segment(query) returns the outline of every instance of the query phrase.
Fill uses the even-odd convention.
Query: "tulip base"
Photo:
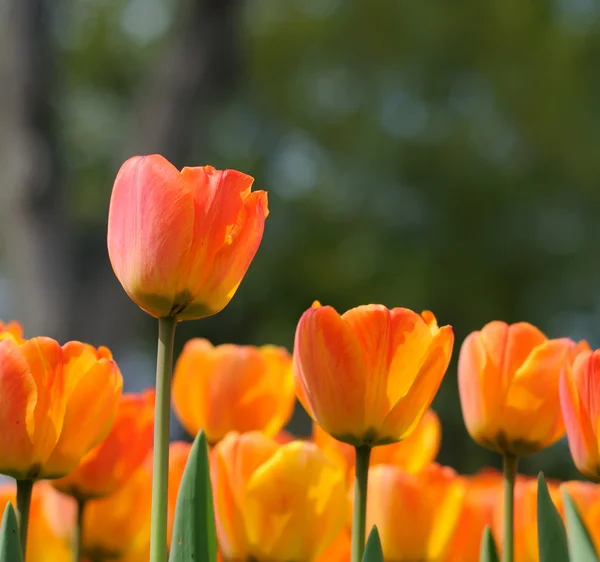
[[[159,318],[159,327],[157,357],[154,439],[152,493],[151,535],[150,540],[150,562],[164,562],[167,558],[167,521],[168,487],[169,436],[170,426],[170,401],[174,340],[176,321],[175,317]]]
[[[371,451],[371,447],[365,446],[355,447],[356,454],[353,515],[352,528],[351,562],[361,562],[365,545],[366,525],[367,492],[368,484],[368,474]]]
[[[514,562],[514,490],[517,471],[518,457],[510,454],[505,454],[503,458],[503,478],[504,500],[503,542],[502,562]]]
[[[19,536],[24,560],[26,551],[30,509],[32,493],[34,481],[30,480],[17,480],[17,485],[16,510],[19,532]]]

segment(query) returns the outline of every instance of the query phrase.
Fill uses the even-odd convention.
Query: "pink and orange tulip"
[[[429,465],[437,456],[441,442],[441,422],[433,410],[428,410],[414,430],[405,440],[395,443],[374,448],[371,453],[370,460],[370,466],[381,464],[388,464],[396,466],[408,473],[414,474],[419,472]],[[348,483],[354,478],[355,450],[352,446],[337,440],[324,431],[318,424],[313,423],[313,430],[312,439],[326,455],[330,459],[339,464],[347,472]]]
[[[534,326],[523,322],[511,325],[498,321],[487,324],[481,331],[471,333],[463,343],[460,353],[458,367],[458,377],[461,406],[466,426],[472,438],[478,443],[499,453],[517,456],[529,454],[548,447],[564,435],[565,430],[560,409],[558,386],[560,375],[573,360],[577,350],[576,344],[567,338],[550,340]]]
[[[310,417],[328,433],[337,439],[355,446],[371,446],[389,444],[407,438],[429,407],[440,385],[449,363],[453,345],[453,333],[450,325],[439,328],[432,313],[421,315],[404,308],[388,309],[380,305],[360,306],[340,315],[331,307],[315,304],[301,317],[296,331],[294,351],[294,379],[297,395]]]
[[[285,349],[269,345],[258,347],[227,344],[216,346],[204,339],[197,338],[187,342],[176,364],[173,382],[173,406],[178,417],[189,433],[195,436],[200,429],[204,429],[209,443],[214,444],[231,431],[244,432],[259,430],[273,438],[287,422],[292,414],[295,398],[290,355]]]
[[[367,499],[367,529],[371,529],[373,525],[377,525],[382,545],[385,561],[390,562],[411,562],[416,561],[435,562],[444,559],[460,516],[464,493],[464,485],[452,469],[433,464],[417,475],[410,475],[392,465],[378,465],[369,470],[369,487]]]
[[[125,484],[146,459],[152,447],[154,411],[154,389],[140,394],[126,394],[122,395],[116,417],[110,432],[106,439],[84,456],[78,467],[66,477],[53,481],[53,485],[60,491],[81,500],[106,496],[114,493]]]
[[[251,192],[253,178],[235,170],[220,171],[209,166],[184,168],[180,171],[160,155],[135,156],[123,164],[115,180],[109,209],[108,228],[108,252],[115,274],[132,300],[148,313],[156,318],[174,316],[180,320],[201,318],[217,313],[228,304],[242,280],[261,242],[265,219],[268,213],[266,192],[260,191]]]
[[[600,480],[600,434],[598,423],[600,416],[600,394],[598,390],[600,383],[600,350],[593,351],[585,350],[578,355],[572,367],[565,370],[561,376],[560,385],[560,396],[563,416],[566,428],[570,450],[575,464],[580,472],[587,477],[596,481]]]
[[[81,459],[107,435],[115,417],[122,386],[122,377],[108,349],[94,347],[78,342],[69,342],[62,347],[51,338],[39,337],[19,343],[11,338],[0,339],[0,395],[3,401],[0,410],[0,472],[21,479],[54,478],[64,476],[76,468]]]
[[[343,472],[326,458],[314,444],[302,440],[281,445],[257,431],[241,435],[232,433],[215,446],[211,453],[211,471],[214,494],[215,514],[219,547],[225,561],[253,559],[274,562],[287,562],[291,560],[313,561],[322,553],[344,526],[349,511]]]

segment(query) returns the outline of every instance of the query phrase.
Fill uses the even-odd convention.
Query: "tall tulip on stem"
[[[109,209],[107,242],[109,255],[115,273],[127,293],[136,304],[159,321],[157,361],[153,490],[152,499],[151,562],[164,562],[167,552],[167,513],[169,418],[174,336],[177,321],[198,319],[215,314],[224,308],[234,295],[260,244],[268,211],[266,193],[262,191],[251,192],[253,177],[233,170],[220,171],[208,166],[177,169],[160,155],[133,157],[124,163],[115,180]]]
[[[419,314],[404,308],[389,309],[380,305],[368,305],[355,308],[340,315],[331,307],[316,303],[301,316],[296,332],[293,362],[295,384],[297,396],[311,417],[326,432],[336,439],[354,446],[356,451],[356,469],[351,556],[352,562],[360,562],[364,551],[369,463],[372,447],[393,443],[408,437],[417,425],[429,407],[440,385],[449,363],[453,344],[453,333],[450,325],[439,328],[432,312]]]
[[[503,455],[504,478],[503,562],[514,562],[514,491],[518,458],[544,449],[560,439],[565,433],[559,402],[559,381],[561,373],[570,366],[580,348],[568,338],[550,340],[534,326],[523,322],[510,325],[496,320],[488,324],[480,331],[471,333],[462,344],[458,367],[459,391],[464,420],[471,437],[478,443]]]

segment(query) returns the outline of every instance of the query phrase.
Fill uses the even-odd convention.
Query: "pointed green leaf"
[[[177,499],[173,533],[169,562],[216,562],[216,538],[212,492],[210,478],[207,443],[205,434],[201,431],[197,436],[192,447],[183,475]]]
[[[538,477],[537,500],[538,543],[540,558],[540,562],[564,562],[568,561],[568,551],[566,531],[562,520],[551,498],[543,473],[540,473]]]
[[[489,526],[486,526],[483,532],[481,543],[480,556],[480,562],[499,562],[499,558],[494,540]]]
[[[598,557],[594,546],[590,536],[574,503],[566,491],[563,490],[563,497],[568,534],[568,550],[571,561],[582,562],[598,562]]]
[[[376,526],[374,525],[371,530],[366,544],[362,559],[362,562],[384,562],[383,552],[378,531]]]
[[[19,537],[17,519],[13,506],[9,502],[6,506],[0,529],[0,562],[23,562],[22,550]]]

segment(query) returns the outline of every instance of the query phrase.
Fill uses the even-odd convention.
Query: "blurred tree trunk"
[[[53,119],[52,93],[58,76],[52,71],[56,48],[52,41],[53,0],[0,0],[1,20],[7,23],[0,39],[0,129],[1,194],[2,214],[0,230],[15,300],[15,314],[25,325],[29,334],[42,333],[65,339],[69,337],[116,347],[133,339],[142,316],[128,300],[113,274],[108,261],[104,242],[80,250],[93,272],[85,277],[92,280],[83,285],[76,281],[77,258],[68,243],[73,236],[61,186],[59,161],[57,155],[57,131]],[[237,49],[235,45],[237,10],[241,3],[234,0],[187,0],[181,4],[165,57],[155,66],[156,70],[140,88],[139,97],[134,102],[137,124],[127,137],[122,160],[134,154],[159,152],[179,165],[189,153],[194,130],[193,123],[209,100],[216,98],[231,88],[235,74]]]

